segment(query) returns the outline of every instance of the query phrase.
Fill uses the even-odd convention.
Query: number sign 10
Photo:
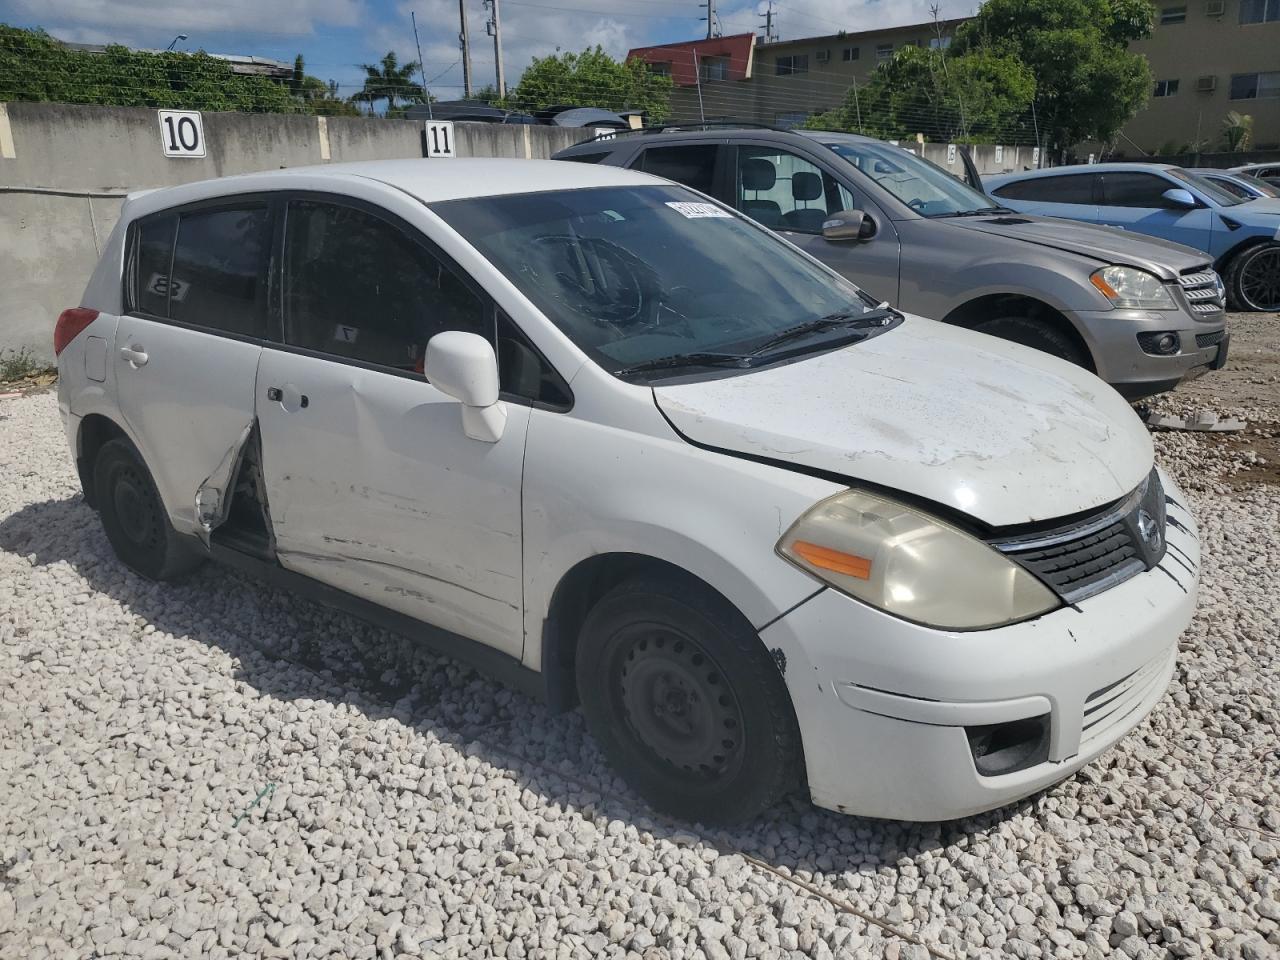
[[[201,113],[194,111],[177,111],[159,110],[158,114],[161,131],[163,152],[166,157],[203,158],[206,154]]]
[[[453,123],[449,121],[426,121],[425,126],[427,157],[454,158],[455,154]]]

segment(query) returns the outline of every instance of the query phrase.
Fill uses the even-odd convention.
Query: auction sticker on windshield
[[[665,204],[690,219],[701,218],[731,218],[731,214],[712,203],[681,201],[669,201]]]

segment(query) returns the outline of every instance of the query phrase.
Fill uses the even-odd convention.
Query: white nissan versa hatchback
[[[415,160],[293,169],[198,183],[130,197],[79,306],[56,324],[60,406],[85,492],[121,560],[145,577],[172,578],[210,556],[465,657],[559,709],[581,703],[589,728],[611,761],[655,807],[708,822],[747,818],[795,788],[823,807],[876,817],[941,821],[996,807],[1063,779],[1116,742],[1148,713],[1164,692],[1199,589],[1197,531],[1183,496],[1157,467],[1145,428],[1115,390],[1082,369],[1012,343],[893,311],[762,227],[686,188],[628,170],[552,162]]]

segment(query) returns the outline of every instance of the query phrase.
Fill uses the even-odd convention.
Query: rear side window
[[[1163,193],[1176,186],[1163,178],[1151,174],[1122,172],[1103,174],[1104,205],[1111,206],[1146,208],[1163,208],[1171,205],[1163,198]]]
[[[421,374],[428,339],[445,330],[471,331],[492,339],[482,300],[436,257],[397,226],[360,209],[332,203],[298,199],[289,203],[286,219],[284,267],[284,308],[285,340],[289,344],[338,356]]]
[[[643,152],[636,167],[644,172],[681,183],[707,194],[713,193],[717,147],[711,144],[650,147]]]
[[[168,317],[171,260],[177,216],[151,217],[138,223],[136,230],[135,263],[130,300],[130,310],[158,317]]]
[[[1095,203],[1093,192],[1094,174],[1084,174],[1042,177],[1012,182],[995,189],[993,195],[1008,199],[1055,203],[1091,205]]]
[[[271,238],[270,210],[264,205],[188,212],[179,216],[169,294],[169,318],[176,321],[250,337],[263,338],[266,334],[266,291]]]
[[[559,159],[583,163],[596,164],[608,157],[611,153],[607,152],[583,153],[572,155],[564,156]]]

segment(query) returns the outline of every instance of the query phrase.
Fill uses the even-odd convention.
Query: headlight
[[[1090,278],[1092,284],[1116,307],[1161,310],[1176,310],[1176,305],[1162,281],[1154,275],[1135,268],[1113,265],[1101,269],[1093,273]]]
[[[967,630],[989,628],[1033,617],[1060,606],[1059,598],[1038,579],[988,545],[956,527],[917,510],[867,492],[850,489],[816,504],[796,521],[776,546],[781,555],[823,582],[888,613],[915,622],[944,629]]]

